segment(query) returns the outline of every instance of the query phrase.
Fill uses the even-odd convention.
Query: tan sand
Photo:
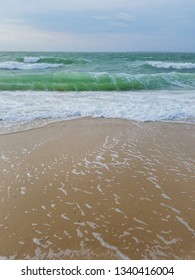
[[[194,144],[195,126],[191,124],[151,123],[137,123],[124,120],[91,119],[87,118],[52,124],[41,128],[28,131],[0,136],[0,258],[31,259],[195,259],[195,183],[194,170],[195,149]]]

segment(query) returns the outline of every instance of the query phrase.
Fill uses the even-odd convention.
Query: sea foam
[[[24,60],[22,60],[26,63],[36,63],[41,59],[38,57],[24,57]]]
[[[61,64],[57,64],[43,63],[32,63],[32,60],[31,63],[27,63],[11,61],[6,61],[8,62],[1,62],[0,65],[0,69],[5,70],[27,70],[42,69],[53,68],[57,68],[62,66]]]
[[[22,91],[0,92],[0,97],[1,101],[0,106],[0,130],[4,129],[5,130],[14,127],[19,123],[24,124],[34,121],[41,123],[46,123],[57,120],[65,120],[73,118],[84,117],[120,118],[141,121],[171,121],[194,122],[195,118],[195,113],[194,90],[190,91],[145,91],[113,92],[65,92],[44,92]]]
[[[168,68],[177,69],[195,69],[195,63],[189,63],[185,62],[187,63],[175,62],[171,62],[155,61],[150,61],[145,64],[147,64],[154,67],[159,68],[170,69]]]

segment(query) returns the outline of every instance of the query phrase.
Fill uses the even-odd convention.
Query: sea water
[[[122,118],[139,121],[162,121],[195,122],[195,53],[51,53],[47,52],[43,53],[1,52],[0,57],[0,133],[3,133],[25,129],[55,121],[81,117]]]

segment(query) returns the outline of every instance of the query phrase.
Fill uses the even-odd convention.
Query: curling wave
[[[124,73],[112,74],[105,72],[89,72],[85,73],[75,72],[71,73],[67,72],[56,72],[58,73],[40,74],[28,74],[6,75],[0,76],[0,90],[7,90],[11,91],[18,90],[32,90],[39,91],[37,90],[48,91],[117,91],[148,90],[185,89],[193,89],[195,86],[195,73],[179,73],[173,72],[169,73],[147,74],[142,74],[132,75]]]

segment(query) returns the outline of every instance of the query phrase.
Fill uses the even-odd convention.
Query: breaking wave
[[[185,62],[187,63],[175,62],[171,62],[155,61],[150,61],[145,64],[152,66],[153,67],[165,69],[175,69],[179,70],[184,69],[195,69],[195,63],[189,63]]]
[[[103,92],[87,91],[78,93],[76,92],[65,92],[28,91],[0,91],[0,134],[6,132],[20,129],[21,125],[29,129],[35,125],[40,126],[55,121],[83,117],[121,118],[139,121],[169,121],[191,123],[195,122],[194,92],[182,90],[174,91],[166,90],[168,91],[153,91]]]
[[[62,65],[77,64],[82,64],[89,63],[90,61],[90,60],[82,58],[65,57],[51,56],[50,57],[44,56],[40,56],[36,57],[32,56],[26,56],[23,58],[18,58],[19,62],[30,63],[43,63],[58,64]]]
[[[61,66],[62,66],[62,64],[58,64],[44,63],[34,63],[37,61],[31,59],[31,61],[29,60],[31,62],[27,62],[28,60],[25,62],[17,62],[13,61],[1,62],[0,65],[0,70],[27,70],[42,69],[53,68],[57,68]]]
[[[193,89],[195,86],[195,73],[179,73],[173,72],[169,73],[147,74],[142,74],[132,75],[124,73],[114,74],[103,72],[89,72],[85,73],[75,72],[71,73],[67,72],[59,72],[55,73],[29,74],[6,75],[0,76],[0,90],[7,90],[11,91],[18,90],[32,90],[39,91],[37,90],[48,91],[121,91],[144,90],[189,89]],[[47,65],[42,65],[43,67],[47,67]],[[32,63],[31,66],[36,65]]]

